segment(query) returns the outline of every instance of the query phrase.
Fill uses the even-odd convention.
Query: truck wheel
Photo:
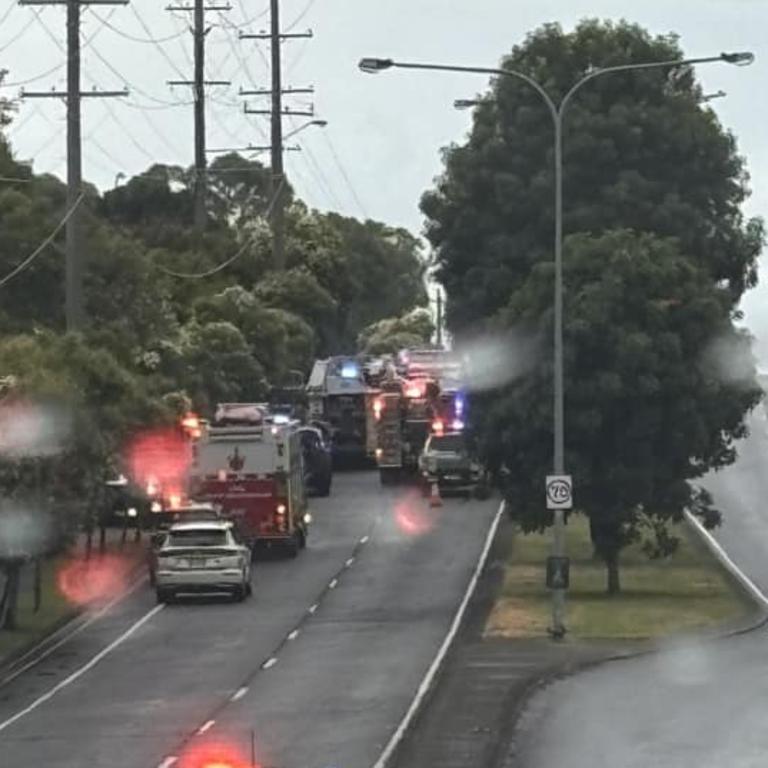
[[[296,558],[298,556],[300,544],[299,545],[298,535],[295,533],[291,539],[287,542],[286,547],[286,552],[288,557],[292,559]]]

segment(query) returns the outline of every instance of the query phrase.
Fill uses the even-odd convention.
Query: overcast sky
[[[465,136],[472,115],[452,110],[452,101],[482,91],[487,83],[478,76],[391,71],[374,77],[360,74],[355,63],[364,55],[491,66],[532,28],[556,20],[569,30],[583,16],[632,19],[656,33],[675,31],[688,55],[710,55],[729,50],[753,50],[757,63],[746,69],[717,64],[699,68],[707,91],[726,90],[728,97],[712,102],[725,126],[733,130],[748,161],[754,193],[747,207],[748,213],[764,215],[768,209],[768,103],[765,94],[768,83],[768,0],[535,0],[281,0],[283,28],[298,32],[313,29],[313,39],[284,42],[284,85],[315,86],[315,113],[330,123],[326,129],[310,128],[296,138],[303,151],[286,154],[287,171],[300,195],[315,207],[375,218],[421,232],[418,199],[440,169],[439,148]],[[165,12],[166,0],[135,0],[128,6],[106,6],[83,10],[83,88],[131,88],[129,99],[87,99],[83,107],[84,175],[103,189],[113,186],[118,173],[132,175],[153,162],[192,163],[192,115],[189,88],[168,88],[166,80],[191,77],[190,14]],[[238,40],[238,31],[259,32],[268,25],[268,0],[233,0],[230,13],[208,13],[207,77],[232,81],[231,87],[211,88],[208,113],[208,145],[213,148],[267,143],[268,118],[244,115],[238,89],[269,86],[268,45]],[[9,70],[5,95],[16,96],[23,81],[27,89],[46,90],[65,86],[65,14],[62,8],[19,7],[15,0],[0,0],[0,65]],[[36,170],[65,174],[64,104],[55,99],[22,101],[10,134],[19,159],[33,159]],[[768,287],[762,286],[745,300],[748,324],[759,337],[762,362],[768,368]],[[308,107],[307,96],[287,101],[294,108]]]

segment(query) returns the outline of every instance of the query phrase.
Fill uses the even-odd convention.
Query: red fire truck
[[[194,499],[213,503],[219,507],[223,516],[234,521],[252,549],[260,545],[281,546],[293,558],[306,544],[308,526],[311,520],[307,507],[300,437],[293,423],[280,419],[277,424],[264,408],[253,404],[221,404],[211,423],[203,426],[200,438],[195,445],[190,481],[190,495]]]

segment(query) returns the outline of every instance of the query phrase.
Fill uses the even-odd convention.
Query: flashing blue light
[[[276,425],[284,425],[290,423],[290,417],[285,414],[278,414],[273,415],[273,423]]]
[[[353,379],[358,378],[360,373],[358,365],[354,362],[345,362],[342,367],[341,372],[341,377],[345,379]]]
[[[464,398],[460,395],[456,395],[454,402],[454,407],[457,417],[461,417],[464,412],[465,403]]]

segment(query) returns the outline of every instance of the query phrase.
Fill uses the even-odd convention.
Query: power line
[[[158,264],[158,268],[163,272],[171,276],[183,279],[203,279],[214,275],[220,272],[239,259],[256,238],[256,233],[247,238],[239,250],[230,258],[211,269],[200,273],[183,273],[170,270]],[[269,203],[263,215],[263,219],[269,219],[275,204],[280,194],[285,183],[284,178],[273,193]]]
[[[153,41],[155,46],[172,69],[184,80],[185,75],[170,57],[162,46],[157,41]],[[130,7],[139,22],[147,35],[151,38],[151,30],[136,9],[136,4],[132,3]]]
[[[327,143],[334,161],[348,188],[352,197],[365,218],[369,218],[366,209],[361,200],[343,164],[329,135],[328,131],[322,131],[323,135]]]
[[[118,28],[109,22],[107,18],[102,18],[94,9],[89,9],[92,15],[96,17],[101,23],[120,36],[133,42],[156,45],[177,39],[186,33],[186,30],[181,30],[175,33],[162,38],[148,37],[144,38],[132,35]]]
[[[34,23],[34,18],[30,18],[20,31],[16,34],[0,48],[0,52],[4,51],[18,40]],[[6,12],[6,16],[2,17],[4,21],[8,14]]]
[[[11,0],[8,7],[0,19],[0,28],[3,25],[10,15],[13,10],[16,6],[15,0]]]
[[[0,88],[7,88],[21,86],[40,80],[50,75],[54,72],[62,68],[63,64],[59,63],[47,70],[35,76],[22,80],[5,83],[6,82],[0,83]]]
[[[48,236],[30,255],[8,274],[4,278],[0,279],[0,288],[1,288],[30,265],[45,248],[52,242],[59,232],[63,229],[85,196],[82,192],[74,203],[54,229]]]
[[[308,0],[308,2],[304,9],[298,15],[290,24],[285,30],[287,32],[293,30],[306,16],[309,13],[316,1],[317,0]]]

